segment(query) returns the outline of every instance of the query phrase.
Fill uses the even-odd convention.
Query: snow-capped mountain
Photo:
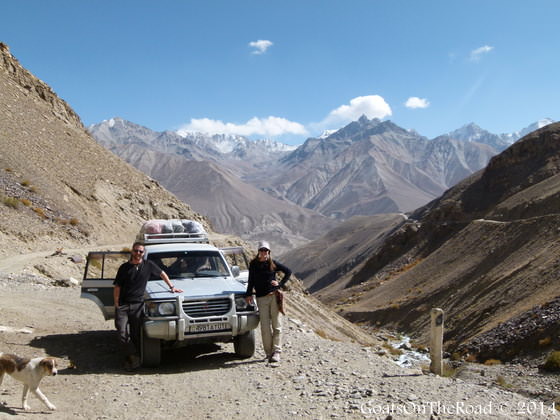
[[[512,140],[511,142],[512,144],[516,141],[528,134],[536,130],[544,127],[555,122],[555,121],[549,118],[545,118],[538,121],[519,131],[509,134],[503,134],[503,136],[508,136]]]
[[[305,225],[319,225],[330,219],[334,225],[352,216],[411,211],[429,202],[469,175],[485,167],[489,160],[525,133],[550,123],[548,119],[542,120],[518,132],[507,135],[493,134],[472,123],[445,135],[430,139],[412,130],[407,130],[390,121],[362,117],[337,130],[309,139],[297,148],[270,140],[253,141],[242,136],[193,133],[181,135],[173,131],[157,132],[116,117],[89,128],[94,138],[127,161],[150,175],[202,213],[210,216],[219,231],[233,231],[246,239],[261,231],[264,221],[275,219],[268,227],[276,230],[269,235],[280,247],[311,239]],[[262,220],[263,210],[268,216]]]
[[[229,155],[237,157],[245,157],[249,151],[258,151],[266,153],[289,152],[296,149],[298,146],[292,146],[269,139],[255,140],[254,141],[242,136],[237,135],[221,134],[189,133],[178,134],[185,140],[201,147],[211,149],[224,155]]]
[[[232,170],[242,177],[247,166],[259,167],[265,162],[275,161],[296,149],[298,146],[292,146],[268,139],[254,141],[242,136],[225,134],[185,133],[180,134],[174,131],[157,132],[131,122],[116,117],[88,127],[88,130],[99,143],[114,151],[116,147],[129,144],[136,144],[160,152],[175,154],[191,160],[216,162]]]
[[[519,131],[511,133],[495,134],[483,129],[474,123],[467,124],[462,127],[447,134],[449,137],[464,141],[475,142],[486,144],[496,149],[498,152],[503,150],[508,147],[527,134],[554,122],[552,119],[544,118]]]
[[[324,138],[311,138],[289,155],[282,159],[276,171],[268,177],[248,176],[246,180],[273,195],[319,212],[329,217],[343,220],[352,216],[394,212],[410,211],[428,202],[462,179],[485,166],[490,158],[496,154],[496,150],[486,145],[475,142],[468,142],[445,136],[431,140],[416,133],[402,128],[390,121],[362,117]]]

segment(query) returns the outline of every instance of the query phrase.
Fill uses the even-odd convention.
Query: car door
[[[80,297],[91,300],[97,304],[106,320],[113,319],[115,311],[113,297],[113,283],[120,265],[130,259],[130,252],[98,251],[88,253]]]

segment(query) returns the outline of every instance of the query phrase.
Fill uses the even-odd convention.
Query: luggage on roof
[[[137,241],[147,244],[152,243],[189,242],[199,242],[208,243],[208,235],[201,223],[193,220],[185,219],[154,219],[147,221],[143,224],[137,237]]]

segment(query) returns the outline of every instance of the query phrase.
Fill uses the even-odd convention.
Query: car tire
[[[156,339],[150,338],[146,336],[142,329],[141,340],[141,362],[142,366],[147,367],[159,367],[161,360],[161,339]]]
[[[253,356],[255,352],[255,331],[251,330],[243,334],[234,337],[234,350],[236,355],[242,358],[248,358]]]

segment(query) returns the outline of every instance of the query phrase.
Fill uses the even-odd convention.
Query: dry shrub
[[[33,207],[33,211],[38,215],[44,219],[47,217],[45,213],[44,209],[43,209],[39,207],[35,207],[34,209]]]
[[[17,198],[11,197],[4,197],[3,199],[3,203],[7,206],[16,209],[18,208],[19,201]]]
[[[318,330],[315,330],[315,333],[320,337],[324,339],[326,339],[328,338],[327,335],[324,330],[320,329],[316,329]]]
[[[500,386],[504,387],[505,388],[510,388],[513,386],[507,382],[505,378],[501,375],[498,375],[496,379],[496,383]]]
[[[400,349],[393,347],[391,344],[387,343],[383,343],[382,346],[383,348],[387,349],[390,354],[395,355],[402,355],[403,353],[404,352]]]
[[[465,359],[466,362],[472,363],[476,363],[478,360],[475,354],[468,354]]]
[[[28,199],[24,198],[21,198],[20,201],[23,205],[27,207],[31,206],[32,202]]]
[[[455,377],[459,372],[459,368],[454,367],[451,365],[447,363],[443,363],[442,366],[442,377],[446,377],[451,378]]]
[[[538,341],[538,345],[541,347],[545,347],[550,345],[552,341],[552,338],[550,336],[543,338]]]
[[[552,372],[560,372],[560,351],[553,351],[553,353],[552,351],[543,365],[542,364],[542,369]]]
[[[487,359],[484,363],[484,365],[489,366],[500,365],[503,363],[499,360],[495,359]]]

